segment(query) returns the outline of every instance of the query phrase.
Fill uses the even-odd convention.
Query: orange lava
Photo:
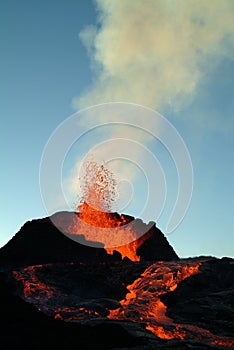
[[[133,261],[139,261],[140,259],[136,252],[137,248],[150,236],[146,235],[142,235],[142,232],[146,232],[150,229],[140,220],[135,220],[127,216],[112,212],[112,205],[117,196],[117,183],[113,173],[102,164],[89,160],[84,164],[82,176],[79,178],[82,196],[79,204],[77,207],[78,213],[69,222],[65,222],[61,216],[56,216],[56,226],[62,229],[62,231],[71,234],[83,235],[87,241],[102,243],[108,254],[113,254],[114,251],[118,251],[121,254],[122,258],[127,257]]]
[[[21,283],[22,288],[21,297],[25,300],[33,304],[41,311],[47,314],[52,316],[56,319],[60,319],[66,321],[80,321],[89,318],[96,318],[101,316],[96,311],[87,309],[84,307],[79,307],[78,305],[70,306],[63,305],[61,302],[62,299],[63,303],[66,298],[70,299],[72,297],[62,294],[56,287],[52,287],[52,286],[41,281],[41,270],[46,267],[56,266],[56,264],[49,264],[41,265],[37,265],[29,266],[21,269],[12,271],[13,276],[17,281]],[[73,265],[73,263],[68,263],[65,265]],[[57,266],[59,269],[59,264]]]
[[[84,164],[82,177],[80,179],[80,184],[82,195],[81,202],[78,207],[79,213],[79,218],[85,223],[89,224],[88,230],[81,226],[80,230],[84,232],[86,240],[95,240],[104,244],[104,246],[108,254],[113,254],[114,249],[122,255],[122,258],[127,257],[133,261],[139,261],[136,251],[139,245],[136,234],[129,225],[125,226],[127,223],[123,215],[116,215],[111,213],[112,205],[117,196],[117,182],[113,173],[102,164],[99,164],[93,160],[89,160]],[[124,244],[127,242],[133,242],[133,244]]]
[[[144,273],[130,285],[126,288],[130,291],[120,303],[121,307],[115,310],[110,311],[109,318],[126,318],[133,303],[138,306],[140,317],[147,321],[153,319],[154,323],[165,324],[171,324],[171,319],[166,316],[166,307],[159,298],[159,296],[175,289],[180,282],[191,275],[198,273],[200,263],[193,263],[190,265],[181,266],[181,263],[163,263],[159,262],[152,265],[144,271]],[[148,321],[147,325],[151,330],[155,328],[154,333],[159,336],[157,333],[160,333],[161,326],[154,326]],[[169,332],[165,339],[169,339]],[[138,317],[136,317],[136,321],[138,321]]]
[[[44,265],[34,265],[23,269],[23,273],[22,274],[22,270],[18,271],[16,270],[12,272],[14,277],[16,280],[21,282],[23,287],[22,295],[25,300],[35,303],[44,299],[48,300],[53,298],[54,296],[54,288],[48,286],[47,284],[43,283],[37,275],[37,271]],[[39,289],[40,293],[37,293]]]
[[[199,267],[202,262],[163,262],[156,263],[147,268],[142,275],[126,288],[130,291],[122,301],[120,301],[121,307],[114,310],[110,310],[109,319],[130,320],[134,322],[145,322],[146,328],[160,338],[165,339],[201,339],[210,343],[230,347],[234,345],[233,340],[227,337],[222,337],[216,336],[209,331],[196,326],[180,324],[175,323],[171,318],[166,315],[167,307],[160,299],[160,295],[176,290],[178,284],[185,279],[195,274],[199,273]]]
[[[130,222],[125,219],[124,215],[120,215],[113,213],[100,211],[93,208],[85,202],[78,206],[79,214],[79,218],[83,220],[76,224],[75,232],[84,234],[86,240],[99,242],[104,244],[104,247],[108,254],[113,254],[114,251],[117,251],[121,254],[122,258],[127,257],[133,261],[139,261],[140,257],[136,253],[136,249],[141,245],[143,241],[137,240],[137,231],[134,230]],[[70,231],[74,230],[74,225]],[[131,242],[127,244],[126,242]]]
[[[218,336],[206,329],[190,324],[179,324],[166,315],[167,309],[166,305],[159,299],[161,295],[176,289],[179,283],[185,279],[195,274],[199,273],[199,267],[203,261],[194,261],[189,259],[176,262],[159,262],[151,265],[131,284],[126,288],[130,291],[120,303],[121,307],[114,310],[110,310],[108,318],[143,323],[148,330],[160,338],[169,340],[174,339],[184,340],[189,339],[205,341],[210,344],[228,347],[234,347],[234,342],[232,338]],[[96,310],[90,310],[79,304],[79,296],[63,294],[55,285],[51,286],[41,280],[44,279],[46,266],[53,265],[55,269],[59,268],[59,264],[50,264],[46,265],[36,265],[13,271],[13,277],[23,285],[22,298],[32,303],[40,310],[52,316],[57,319],[68,321],[80,321],[102,317]],[[67,265],[73,265],[73,263],[67,263]],[[44,272],[40,271],[44,268]],[[75,297],[78,298],[76,302]]]

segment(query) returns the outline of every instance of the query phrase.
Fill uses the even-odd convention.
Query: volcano
[[[228,258],[218,259],[214,257],[198,257],[187,259],[180,259],[163,234],[154,224],[147,225],[140,220],[127,215],[120,215],[116,213],[105,213],[108,217],[108,222],[117,227],[121,227],[121,234],[125,223],[132,224],[131,230],[136,229],[136,239],[123,246],[110,249],[102,242],[90,242],[84,233],[78,233],[76,220],[80,218],[77,212],[58,212],[52,216],[27,222],[0,251],[1,273],[0,271],[1,289],[0,307],[2,322],[1,344],[4,348],[13,349],[20,347],[27,349],[38,349],[47,346],[65,349],[68,344],[84,349],[212,349],[230,348],[234,346],[233,332],[234,290],[234,260]],[[65,235],[57,226],[58,224],[68,231]],[[145,233],[137,238],[141,228]]]
[[[173,249],[162,232],[157,228],[155,224],[146,225],[140,219],[136,220],[132,217],[125,215],[120,216],[116,213],[103,213],[114,222],[121,222],[128,223],[128,232],[130,227],[131,231],[136,230],[136,235],[135,240],[124,246],[104,249],[104,244],[101,242],[95,242],[87,240],[84,234],[77,233],[76,223],[79,214],[71,212],[59,212],[50,217],[26,222],[20,230],[0,251],[0,262],[2,266],[18,266],[57,262],[95,262],[120,261],[124,258],[128,260],[144,261],[148,260],[157,261],[162,260],[166,261],[171,260],[177,260],[178,256]],[[146,232],[141,237],[137,239],[137,233],[141,229]],[[53,224],[54,221],[66,234]],[[95,232],[99,231],[99,227],[95,227]],[[121,228],[120,233],[123,233]]]
[[[92,161],[87,163],[82,188],[83,196],[77,210],[70,212],[58,212],[48,217],[27,222],[23,226],[7,244],[0,249],[0,295],[1,329],[0,346],[5,349],[40,349],[45,348],[66,349],[70,346],[80,349],[120,350],[191,349],[197,350],[234,348],[234,342],[234,268],[234,260],[227,257],[220,259],[213,257],[197,257],[186,259],[180,259],[162,232],[153,221],[146,224],[141,219],[111,211],[111,203],[115,193],[115,182],[110,171]]]

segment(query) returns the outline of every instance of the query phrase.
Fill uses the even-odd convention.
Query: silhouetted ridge
[[[147,233],[148,237],[143,243],[136,251],[139,256],[141,257],[141,261],[158,261],[162,260],[163,261],[178,260],[179,258],[173,248],[169,243],[163,233],[157,228],[155,224],[153,224],[153,225]]]
[[[95,243],[95,247],[87,245],[89,243],[82,234],[76,235],[69,235],[74,239],[70,239],[58,229],[53,224],[49,217],[39,219],[26,222],[10,241],[6,245],[0,249],[0,264],[3,266],[18,266],[58,262],[90,262],[121,261],[121,254],[115,251],[113,255],[108,254],[101,243]],[[137,253],[140,257],[140,261],[176,260],[179,258],[161,231],[154,225],[138,240],[142,241],[142,245],[137,249]],[[74,217],[74,213],[70,212],[60,212],[53,215],[61,218],[63,221],[68,223]],[[134,218],[126,215],[125,218],[127,222],[133,222],[145,229],[147,225],[138,219],[134,221]],[[119,217],[117,213],[112,213],[113,217]]]
[[[5,246],[0,249],[0,263],[2,266],[29,265],[45,263],[60,262],[85,261],[96,262],[94,261],[121,260],[120,254],[110,257],[103,248],[96,248],[75,242],[67,237],[56,228],[52,223],[49,217],[41,219],[26,222],[19,231]],[[85,239],[83,236],[82,239],[85,244]],[[101,243],[99,246],[102,247]]]

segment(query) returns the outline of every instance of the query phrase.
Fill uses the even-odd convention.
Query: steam
[[[191,101],[195,95],[198,84],[224,57],[232,57],[234,29],[233,25],[234,11],[234,2],[230,0],[215,0],[211,2],[207,0],[177,0],[148,0],[143,2],[139,0],[95,0],[98,13],[98,24],[85,27],[80,34],[80,38],[85,46],[91,59],[91,66],[94,71],[95,80],[88,90],[78,97],[73,99],[73,105],[77,109],[104,102],[119,101],[137,103],[160,110],[169,105],[178,110]]]

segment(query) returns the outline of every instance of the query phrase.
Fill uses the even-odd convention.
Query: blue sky
[[[1,165],[1,222],[0,245],[4,245],[27,220],[46,216],[39,188],[39,166],[44,147],[54,129],[79,108],[102,102],[119,101],[138,103],[155,109],[166,117],[176,128],[185,141],[191,156],[194,172],[194,187],[192,201],[186,216],[174,232],[166,236],[181,257],[201,255],[234,256],[233,214],[234,210],[234,187],[233,183],[234,167],[233,157],[234,141],[233,94],[234,88],[233,33],[228,26],[230,9],[222,8],[224,20],[219,19],[213,29],[213,16],[220,12],[219,3],[215,1],[212,10],[203,18],[197,9],[195,17],[183,0],[180,8],[165,6],[148,11],[146,4],[141,11],[149,39],[150,55],[138,55],[139,46],[131,27],[137,21],[140,28],[142,24],[138,17],[140,2],[136,1],[133,10],[122,3],[122,7],[115,1],[107,8],[107,2],[99,0],[98,4],[91,1],[51,1],[8,0],[0,3],[1,43]],[[160,147],[149,145],[153,152],[161,154],[162,164],[165,168],[169,197],[164,211],[157,224],[164,230],[176,193],[175,171]],[[186,46],[187,35],[181,34],[183,44],[169,45],[174,39],[170,34],[177,25],[189,33],[191,42]],[[76,146],[66,164],[68,173],[76,156]],[[155,26],[151,17],[160,12],[162,20],[160,26]],[[112,42],[116,37],[121,45],[113,54]],[[203,30],[201,40],[195,39],[198,30]],[[130,29],[125,27],[124,17],[127,17]],[[208,24],[196,28],[201,21]],[[171,61],[178,69],[171,70]],[[178,24],[173,22],[174,14],[178,20]],[[128,214],[136,214],[133,207]],[[105,16],[97,21],[101,12]],[[152,71],[155,76],[151,83]],[[161,43],[156,40],[159,35]],[[185,21],[183,11],[187,16]]]

